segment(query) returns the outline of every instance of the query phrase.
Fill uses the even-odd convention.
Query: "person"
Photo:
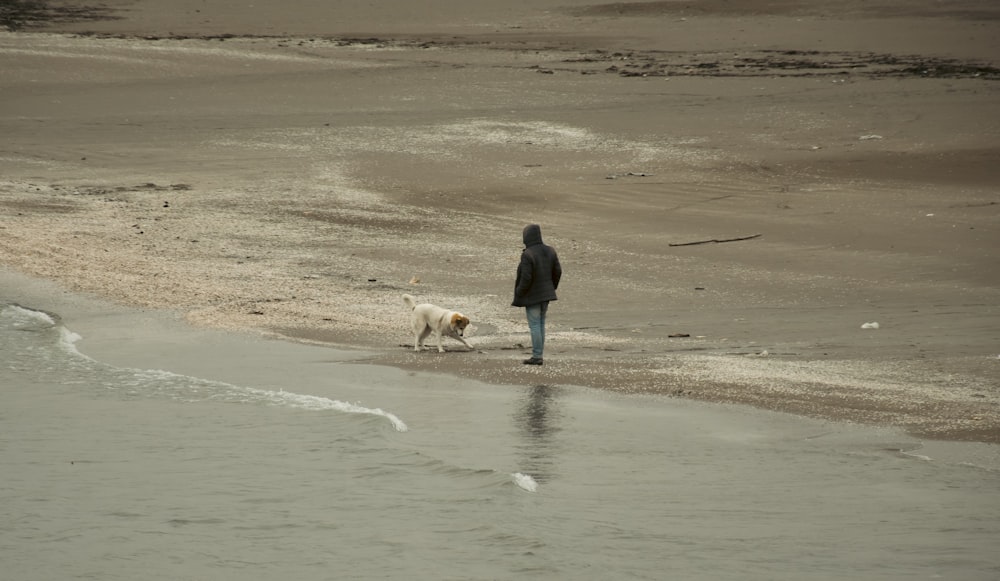
[[[546,313],[550,301],[557,300],[556,292],[562,275],[562,270],[556,249],[543,243],[540,225],[530,224],[524,228],[522,235],[524,245],[517,271],[512,306],[525,308],[532,344],[532,355],[522,363],[529,365],[543,365],[543,357]]]

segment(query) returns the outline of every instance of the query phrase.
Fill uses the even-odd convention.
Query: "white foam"
[[[91,359],[84,355],[77,350],[75,343],[82,339],[80,335],[62,326],[60,326],[52,316],[42,311],[26,308],[16,305],[7,305],[0,312],[6,316],[13,316],[16,320],[18,326],[29,325],[36,325],[40,324],[49,327],[58,327],[60,335],[59,342],[59,346],[65,351],[74,355],[89,359]]]
[[[379,408],[369,408],[359,405],[323,397],[287,392],[282,390],[278,391],[263,390],[248,388],[248,391],[257,395],[266,400],[276,403],[302,409],[319,410],[333,410],[345,413],[352,413],[373,415],[387,418],[398,432],[408,431],[407,425],[395,415]]]
[[[389,420],[395,430],[401,432],[409,431],[407,425],[396,415],[378,408],[372,408],[328,398],[290,392],[241,387],[225,383],[194,378],[163,370],[141,369],[130,369],[136,376],[147,381],[160,382],[166,384],[179,379],[186,389],[196,393],[199,389],[191,387],[192,383],[213,387],[218,391],[217,396],[230,397],[235,395],[241,401],[263,401],[302,409],[317,410],[332,410],[344,413],[365,414],[383,417]],[[97,361],[78,351],[76,344],[82,337],[64,327],[59,327],[60,335],[59,346],[70,354],[92,361]],[[16,309],[17,315],[28,316],[52,324],[57,324],[48,314],[11,305],[3,309],[4,314],[9,309]]]
[[[930,456],[909,452],[905,450],[900,450],[900,454],[909,457],[924,461],[928,461],[929,462],[933,460]]]
[[[5,312],[9,311],[15,315],[26,319],[33,320],[51,325],[56,325],[55,320],[45,312],[26,308],[15,305],[8,305],[2,310]]]
[[[355,404],[327,398],[278,390],[270,390],[242,387],[222,382],[194,378],[168,371],[153,369],[130,369],[135,375],[145,381],[158,382],[169,386],[174,380],[181,380],[182,389],[194,393],[200,390],[192,384],[211,387],[215,393],[211,397],[234,398],[238,401],[250,403],[264,401],[272,404],[317,411],[331,410],[346,413],[374,415],[388,419],[396,431],[407,432],[409,427],[396,415],[378,408],[370,408]],[[82,337],[62,327],[60,345],[67,351],[77,356],[93,361],[93,359],[79,352],[74,344]]]
[[[82,336],[64,327],[60,327],[60,337],[59,346],[65,351],[77,356],[92,360],[92,359],[79,351],[76,346],[76,343],[82,339]]]
[[[529,475],[518,472],[512,474],[514,483],[519,487],[529,492],[536,492],[538,487],[537,481]]]

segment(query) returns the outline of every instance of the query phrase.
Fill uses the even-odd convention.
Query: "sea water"
[[[617,396],[597,390],[551,385],[495,386],[338,360],[326,362],[322,385],[297,379],[295,369],[280,370],[268,384],[243,385],[163,370],[114,365],[89,357],[80,336],[61,323],[57,314],[0,303],[0,578],[20,581],[66,579],[297,579],[903,579],[994,580],[1000,578],[1000,482],[995,447],[963,444],[961,456],[891,431],[665,398]]]

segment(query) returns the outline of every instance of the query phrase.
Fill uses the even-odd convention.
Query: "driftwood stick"
[[[721,243],[754,239],[761,236],[761,233],[748,236],[724,239],[714,239],[681,243],[672,243],[668,245],[672,247],[696,245],[711,243]]]

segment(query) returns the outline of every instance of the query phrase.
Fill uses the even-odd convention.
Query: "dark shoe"
[[[531,357],[531,358],[523,360],[523,364],[528,365],[543,365],[543,360],[544,359],[540,358]]]

